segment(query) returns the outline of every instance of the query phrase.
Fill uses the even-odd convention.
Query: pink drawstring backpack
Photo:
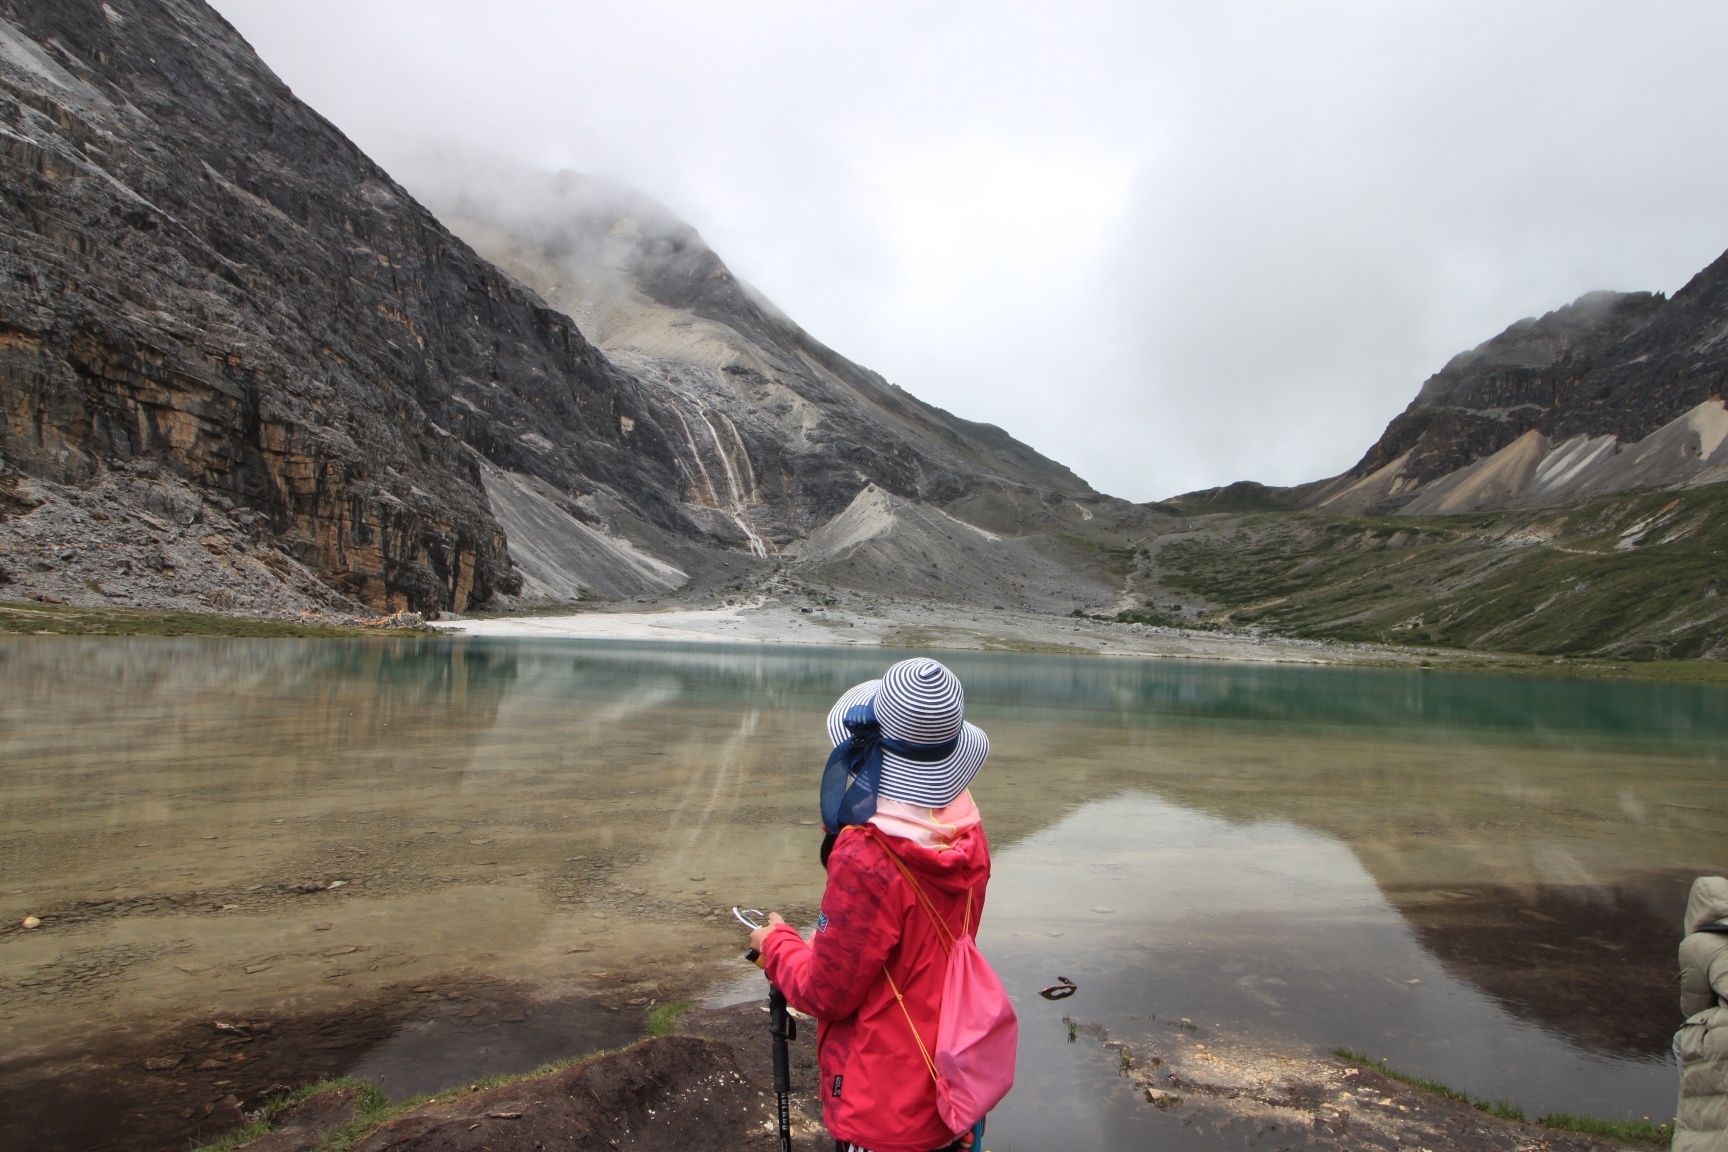
[[[947,957],[934,1057],[929,1052],[886,965],[883,969],[936,1085],[938,1114],[951,1131],[959,1133],[971,1128],[1008,1094],[1013,1085],[1018,1031],[1016,1014],[998,977],[976,947],[971,931],[972,895],[969,889],[962,934],[955,937],[907,866],[880,836],[876,837],[911,886],[922,907],[936,927]]]

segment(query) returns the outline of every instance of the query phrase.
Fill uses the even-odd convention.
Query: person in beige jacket
[[[1728,877],[1698,877],[1692,886],[1683,924],[1685,935],[1678,951],[1681,971],[1681,1011],[1688,1018],[1676,1037],[1675,1047],[1680,1068],[1680,1091],[1672,1152],[1728,1152],[1728,895]]]

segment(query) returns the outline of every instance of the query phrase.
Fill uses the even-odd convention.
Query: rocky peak
[[[692,226],[642,193],[581,174],[530,172],[494,158],[447,157],[429,159],[407,179],[455,233],[578,322],[610,359],[640,381],[661,426],[669,431],[683,476],[682,499],[718,538],[763,554],[778,551],[841,512],[864,486],[874,483],[902,498],[944,505],[988,489],[1013,493],[1016,500],[1097,498],[1090,485],[995,427],[966,421],[922,402],[819,342],[729,269]]]
[[[1407,410],[1390,423],[1382,437],[1346,475],[1365,477],[1404,456],[1403,474],[1423,484],[1504,447],[1538,424],[1558,404],[1563,404],[1608,347],[1650,321],[1667,303],[1660,294],[1598,291],[1537,318],[1521,319],[1493,338],[1453,358],[1425,382]]]

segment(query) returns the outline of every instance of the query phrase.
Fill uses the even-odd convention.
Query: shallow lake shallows
[[[43,1060],[87,1042],[92,1022],[139,1031],[182,1016],[340,1013],[460,979],[508,982],[514,1007],[406,1017],[396,1037],[343,1052],[341,1068],[386,1075],[398,1091],[534,1065],[556,1050],[560,1011],[576,1044],[606,1031],[582,1012],[621,1010],[634,1022],[659,998],[700,986],[750,988],[727,909],[739,903],[812,919],[821,893],[814,791],[824,754],[819,718],[839,692],[905,654],[878,650],[448,639],[343,642],[39,639],[0,641],[0,912],[56,915],[42,930],[0,936],[0,1039],[16,1059]],[[993,1122],[995,1150],[1116,1147],[1165,1122],[1114,1082],[1098,1031],[1134,1042],[1177,1042],[1209,1032],[1278,1046],[1351,1047],[1474,1093],[1541,1110],[1667,1116],[1673,1100],[1674,954],[1687,882],[1725,867],[1727,691],[1691,685],[969,652],[940,654],[967,684],[969,717],[990,733],[993,754],[974,786],[996,856],[981,942],[1020,1002],[1023,1031],[1020,1085]],[[1057,1005],[1034,994],[1061,974],[1081,990]]]

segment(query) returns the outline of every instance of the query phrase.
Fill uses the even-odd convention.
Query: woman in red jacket
[[[983,731],[964,721],[964,694],[958,679],[939,662],[919,657],[893,665],[881,680],[862,683],[842,695],[829,714],[827,728],[835,748],[824,774],[822,806],[827,884],[814,933],[808,944],[777,915],[751,937],[768,976],[793,1006],[817,1019],[823,1120],[841,1152],[930,1152],[971,1147],[974,1134],[951,1132],[938,1115],[933,1064],[946,958],[945,940],[929,914],[932,910],[955,936],[976,931],[991,865],[981,819],[966,787],[989,752]],[[922,907],[913,880],[932,907]]]

